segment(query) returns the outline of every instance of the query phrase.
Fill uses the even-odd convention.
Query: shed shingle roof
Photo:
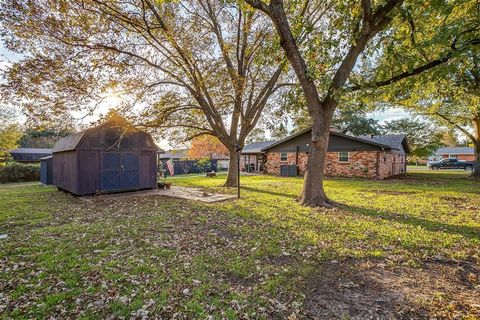
[[[78,145],[89,130],[93,130],[99,128],[103,126],[108,125],[108,121],[95,127],[91,128],[85,130],[62,138],[57,141],[53,149],[53,153],[75,150]],[[153,140],[149,134],[149,136],[153,144],[160,154],[164,153],[165,151],[159,147]]]
[[[75,150],[75,149],[81,140],[84,136],[86,134],[87,130],[85,130],[80,132],[64,137],[59,140],[58,140],[53,149],[53,153],[68,151]]]

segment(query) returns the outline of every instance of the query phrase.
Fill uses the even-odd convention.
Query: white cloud
[[[399,108],[392,108],[382,111],[377,111],[369,113],[368,115],[372,118],[379,121],[381,125],[387,121],[396,120],[403,118],[410,117],[410,114],[403,109]]]

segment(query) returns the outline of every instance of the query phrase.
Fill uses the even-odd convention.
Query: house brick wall
[[[331,152],[327,153],[327,159],[325,167],[325,174],[328,176],[361,177],[364,178],[374,178],[377,174],[377,151],[364,151],[358,152],[349,152],[349,162],[345,163],[338,161],[338,152]]]
[[[373,178],[377,177],[382,179],[391,176],[403,173],[405,169],[405,156],[385,151],[357,151],[353,152],[349,152],[349,162],[344,163],[338,161],[338,152],[328,152],[325,168],[325,175],[330,176],[359,177],[366,178]],[[287,153],[287,161],[280,161],[280,152],[267,152],[266,159],[265,173],[280,175],[280,165],[297,165],[299,169],[299,174],[303,175],[307,168],[308,155],[302,151],[298,155],[298,164],[296,161],[297,157],[295,152],[291,152]],[[378,171],[377,168],[377,156],[378,158]]]
[[[298,152],[298,163],[296,163],[297,156],[295,152],[287,152],[287,161],[280,161],[280,152],[268,152],[266,156],[265,171],[267,173],[273,174],[280,175],[280,165],[298,165],[299,169],[299,174],[303,174],[306,170],[307,166],[308,155],[304,152]]]
[[[255,166],[255,170],[257,171],[263,169],[262,162],[263,155],[259,154],[260,155],[254,154],[242,154],[240,160],[240,169],[241,171],[245,171],[246,167],[252,164]],[[257,157],[259,157],[259,160],[257,160]]]
[[[254,154],[250,155],[241,155],[240,162],[240,170],[245,170],[245,166],[251,163],[254,164],[255,164],[256,160],[256,155]]]
[[[379,177],[382,178],[399,175],[405,173],[406,158],[405,155],[401,155],[393,152],[381,151],[383,152],[379,152]]]

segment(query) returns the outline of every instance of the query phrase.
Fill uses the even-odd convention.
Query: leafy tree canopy
[[[422,120],[418,118],[403,118],[403,119],[388,121],[383,125],[383,134],[405,134],[407,138],[411,152],[409,156],[412,160],[424,159],[431,155],[440,147],[444,146],[443,139],[445,131],[443,130],[439,130],[437,125],[431,122]]]
[[[188,158],[193,159],[200,159],[204,158],[211,159],[215,157],[228,157],[229,153],[227,148],[215,137],[210,135],[202,135],[193,139],[190,147],[188,150]]]
[[[35,129],[29,128],[23,132],[21,137],[18,142],[20,147],[31,148],[53,148],[53,147],[57,140],[68,135],[72,133],[71,131],[67,130],[58,130],[54,128]]]
[[[257,127],[251,131],[247,138],[246,143],[260,142],[268,140],[265,133],[265,130],[262,128]]]
[[[171,134],[177,140],[188,140],[203,134],[215,135],[232,153],[237,144],[242,146],[251,130],[255,127],[268,103],[269,98],[285,85],[280,82],[287,63],[278,50],[278,42],[274,36],[273,28],[262,14],[243,4],[231,1],[195,0],[188,1],[118,0],[21,1],[8,0],[0,2],[0,19],[2,23],[2,37],[8,48],[25,54],[25,58],[9,67],[3,88],[4,94],[16,101],[32,118],[62,121],[62,117],[78,113],[92,114],[112,96],[122,96],[121,110],[141,115],[136,123]],[[229,173],[227,185],[236,184],[236,178]]]
[[[18,141],[22,134],[20,127],[15,121],[16,117],[14,110],[1,105],[0,110],[0,165],[3,165],[5,161],[5,157],[9,156],[9,151],[17,147],[18,145]]]

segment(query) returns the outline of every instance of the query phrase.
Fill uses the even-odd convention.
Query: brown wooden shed
[[[156,188],[157,180],[157,153],[159,149],[154,142],[151,135],[134,127],[123,119],[116,119],[107,121],[100,125],[60,139],[53,148],[52,162],[53,176],[53,184],[62,189],[76,195],[88,195],[103,192],[107,193]]]

